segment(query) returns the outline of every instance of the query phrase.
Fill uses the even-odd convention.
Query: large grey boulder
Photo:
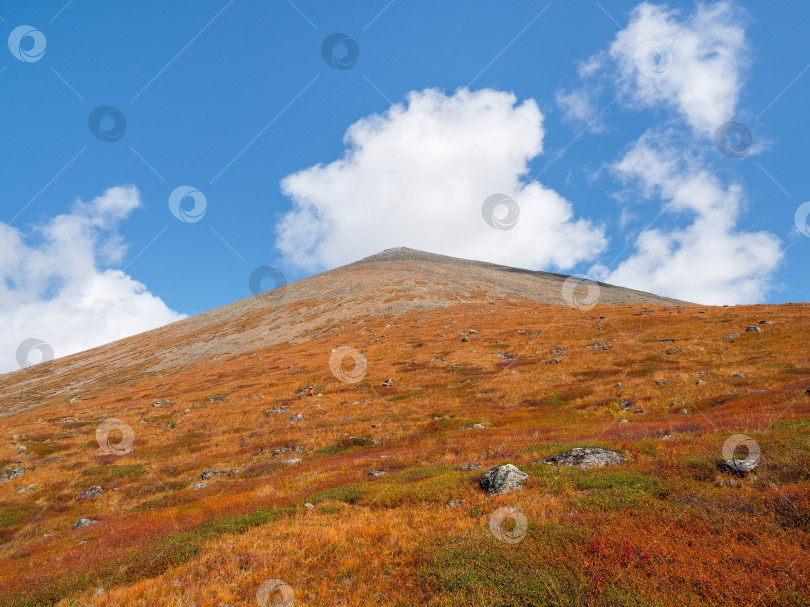
[[[489,496],[499,495],[522,489],[522,483],[528,479],[529,475],[511,464],[506,464],[490,470],[483,474],[479,484],[481,488],[487,492]]]
[[[620,453],[602,448],[574,448],[569,451],[555,455],[543,458],[533,463],[544,463],[550,465],[559,465],[576,466],[583,469],[615,465],[623,465],[626,460]]]

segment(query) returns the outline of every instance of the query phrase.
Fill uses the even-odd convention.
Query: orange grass
[[[36,388],[19,389],[9,405],[19,412],[1,419],[4,438],[0,466],[25,467],[25,475],[0,485],[0,605],[256,605],[256,590],[267,579],[282,579],[295,590],[296,605],[810,605],[810,404],[809,305],[732,307],[599,306],[587,312],[513,302],[477,302],[386,318],[367,317],[315,333],[308,341],[252,351],[152,373],[146,363],[107,375],[102,364],[66,382],[35,366]],[[628,458],[627,466],[609,470],[555,470],[531,462],[570,447],[588,445],[616,449]],[[510,461],[532,475],[523,491],[488,499],[476,486],[484,469]],[[724,469],[720,448],[732,434],[747,434],[761,445],[759,470],[742,478]],[[119,457],[102,453],[94,433],[105,417],[126,421],[136,434],[132,452]],[[359,383],[341,383],[328,370],[331,350],[345,344],[362,350],[369,365]],[[502,506],[520,507],[528,522],[525,538],[513,545],[498,541],[489,529],[490,515]],[[231,471],[193,490],[205,469]],[[75,498],[92,484],[105,489],[94,501]],[[75,531],[70,527],[81,516],[101,521]],[[774,321],[760,333],[744,333],[763,319]],[[297,394],[311,384],[322,397]],[[472,462],[484,467],[476,472],[459,470]],[[445,506],[450,499],[466,501],[453,509]],[[4,394],[13,379],[0,378]],[[604,341],[610,349],[585,348]],[[287,422],[297,412],[304,421]]]

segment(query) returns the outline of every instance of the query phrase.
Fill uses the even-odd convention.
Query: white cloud
[[[769,233],[740,230],[739,225],[746,201],[743,186],[709,171],[713,160],[723,159],[711,143],[718,127],[734,118],[749,59],[745,30],[747,13],[729,1],[698,5],[688,16],[666,6],[642,3],[633,10],[627,27],[619,32],[607,49],[580,63],[581,88],[557,93],[558,104],[569,119],[590,120],[596,112],[596,99],[606,87],[613,87],[623,108],[664,110],[664,122],[647,130],[610,169],[626,188],[616,195],[621,202],[637,198],[660,201],[665,220],[683,222],[679,228],[642,227],[630,255],[612,269],[598,264],[591,271],[604,281],[702,303],[725,304],[759,302],[771,288],[771,277],[782,257],[780,240]],[[622,209],[622,227],[629,226],[640,214]]]
[[[558,104],[568,118],[588,121],[596,115],[595,97],[601,92],[606,80],[616,87],[624,105],[639,108],[666,108],[688,123],[696,134],[711,137],[721,124],[734,119],[741,85],[749,60],[745,35],[746,13],[730,2],[699,4],[693,13],[682,18],[680,12],[663,5],[655,5],[644,2],[633,9],[628,26],[619,32],[608,49],[593,56],[580,64],[579,75],[588,84],[578,90],[557,92]]]
[[[117,230],[118,224],[140,205],[140,194],[134,186],[111,188],[90,202],[77,201],[69,213],[57,216],[25,233],[0,222],[0,323],[4,328],[0,344],[0,373],[17,369],[16,352],[18,347],[25,339],[36,338],[49,344],[57,357],[81,351],[178,320],[185,317],[173,311],[158,297],[150,293],[145,286],[112,266],[120,263],[127,248]]]
[[[432,89],[410,93],[404,103],[394,104],[385,114],[368,116],[349,127],[344,139],[347,150],[343,157],[327,165],[316,165],[285,177],[281,190],[293,200],[293,209],[278,223],[276,244],[288,261],[309,269],[334,267],[390,247],[405,246],[456,256],[535,268],[570,268],[581,261],[592,261],[607,243],[602,229],[583,219],[575,219],[571,204],[556,192],[528,178],[530,160],[541,153],[544,134],[542,114],[532,99],[518,104],[514,95],[493,90],[470,91],[462,88],[452,95]],[[496,192],[510,196],[519,204],[520,218],[511,230],[495,230],[483,220],[481,208],[485,199]]]
[[[716,176],[707,171],[698,158],[671,143],[672,133],[647,132],[613,168],[617,176],[631,187],[639,187],[645,197],[659,198],[667,203],[666,211],[693,217],[692,223],[682,228],[666,231],[653,228],[642,230],[635,243],[635,252],[612,270],[598,266],[591,271],[604,281],[706,304],[737,304],[761,301],[770,287],[770,276],[783,255],[779,239],[765,231],[753,232],[738,231],[737,225],[744,203],[743,188],[737,184],[725,184]]]

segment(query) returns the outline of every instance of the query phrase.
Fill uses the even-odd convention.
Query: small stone
[[[746,328],[746,332],[762,332],[762,330],[760,327],[756,326],[747,326]]]
[[[201,480],[207,480],[219,476],[229,475],[231,471],[227,470],[206,470],[201,475]]]
[[[450,508],[462,505],[467,501],[463,499],[454,499],[456,500],[451,500],[447,502],[446,507]]]
[[[18,489],[17,493],[20,494],[36,488],[36,485],[32,484],[22,488]]]
[[[557,356],[561,356],[566,354],[566,352],[565,348],[561,346],[558,346],[554,349],[553,354]]]
[[[727,340],[737,338],[740,336],[738,333],[729,333],[723,337],[723,340]]]
[[[478,332],[478,331],[474,329],[470,329],[468,332],[471,334],[477,334]]]
[[[461,342],[467,342],[470,340],[465,336],[461,338]]]
[[[468,427],[463,428],[463,430],[480,429],[484,429],[485,427],[484,425],[480,423],[476,423]]]
[[[622,383],[620,382],[618,383],[616,383],[614,387],[618,388],[622,388],[624,387]]]
[[[664,352],[668,355],[674,354],[678,352],[680,350],[674,349],[668,349]]]
[[[730,377],[735,378],[745,378],[745,376],[743,374],[739,373],[735,373]]]
[[[662,342],[675,342],[675,339],[671,338],[664,338],[659,340]]]
[[[377,470],[373,470],[368,473],[367,476],[372,477],[379,477],[384,475],[388,473],[385,471]]]
[[[629,420],[625,419],[621,419],[619,423],[622,424],[630,423],[629,422]]]
[[[553,358],[544,362],[546,362],[546,364],[554,364],[562,362],[557,358]]]
[[[758,324],[772,325],[773,323],[772,321],[768,320],[762,320],[758,322],[760,323]]]
[[[483,466],[476,464],[467,464],[469,465],[462,466],[461,469],[463,471],[470,471],[479,469]]]
[[[291,417],[288,420],[289,423],[296,423],[304,420],[304,416],[300,414],[296,414]]]
[[[701,386],[699,385],[704,385],[707,383],[703,380],[698,380],[695,385]]]
[[[680,411],[681,414],[687,414],[689,413],[688,409],[684,408],[683,407]]]
[[[198,490],[206,487],[209,486],[209,483],[203,482],[202,483],[198,483],[193,486],[192,489],[193,490]]]
[[[98,497],[103,491],[102,487],[98,486],[92,486],[79,495],[76,499],[90,499]]]
[[[87,518],[80,518],[73,524],[72,528],[75,529],[87,526],[98,523],[100,521],[96,520]]]
[[[151,404],[153,405],[150,406],[158,408],[162,407],[163,403],[159,401],[157,401]]]
[[[302,461],[302,458],[293,457],[288,459],[284,460],[284,463],[290,464],[294,464],[298,463]]]

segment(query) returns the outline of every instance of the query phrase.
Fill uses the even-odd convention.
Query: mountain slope
[[[809,305],[713,307],[621,299],[653,296],[600,287],[600,303],[588,311],[560,305],[554,298],[564,278],[394,250],[146,334],[0,378],[0,606],[68,605],[288,605],[364,605],[624,605],[647,606],[802,605],[810,603],[810,563],[806,558],[810,516],[810,357],[807,352]],[[621,453],[621,465],[600,470],[549,466],[539,460],[578,447],[600,447]],[[489,497],[478,485],[484,471],[509,462],[529,475],[521,491]],[[753,472],[732,471],[725,462],[728,441],[740,434],[759,451]]]

